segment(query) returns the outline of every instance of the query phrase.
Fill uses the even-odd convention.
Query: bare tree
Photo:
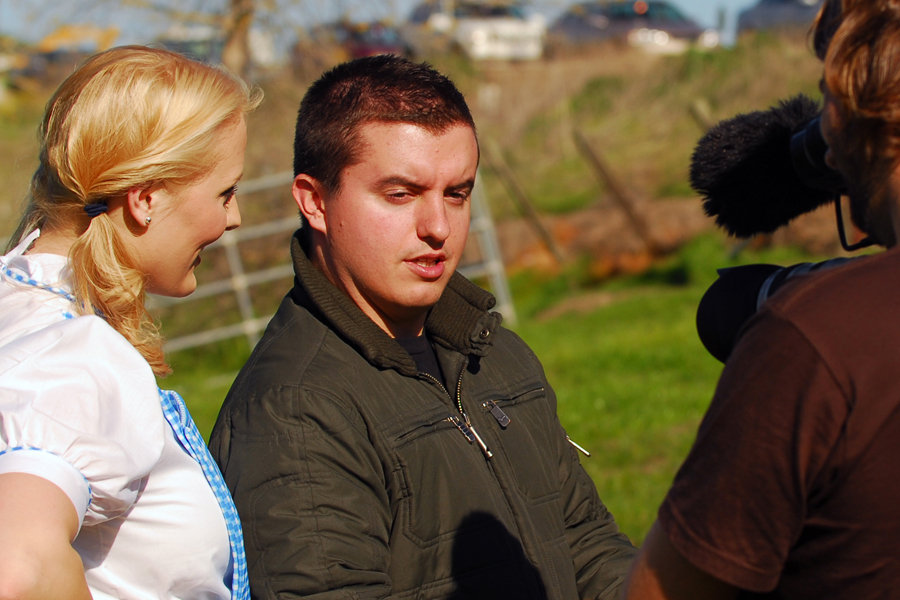
[[[250,28],[253,22],[257,0],[229,0],[229,10],[224,21],[223,31],[225,38],[222,60],[226,67],[244,77],[249,75],[250,62],[249,39]]]

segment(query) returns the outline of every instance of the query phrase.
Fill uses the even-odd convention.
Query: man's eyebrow
[[[386,177],[378,181],[378,186],[389,186],[396,185],[416,189],[424,189],[426,186],[417,183],[409,179],[398,175]]]
[[[449,191],[473,190],[475,184],[474,179],[470,179],[458,184],[446,187],[446,189]]]
[[[378,181],[378,186],[390,186],[394,185],[401,186],[416,190],[426,189],[428,186],[414,181],[398,175],[386,177]],[[448,186],[444,190],[451,191],[470,190],[474,188],[474,179],[469,179],[457,184]]]

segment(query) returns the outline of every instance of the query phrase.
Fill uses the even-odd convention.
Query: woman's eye
[[[227,207],[236,194],[237,192],[237,184],[225,191],[221,196],[224,200],[223,204]]]

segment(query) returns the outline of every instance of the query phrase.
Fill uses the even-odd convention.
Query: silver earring
[[[149,225],[151,221],[151,217],[149,216],[148,215],[145,219],[145,225]]]

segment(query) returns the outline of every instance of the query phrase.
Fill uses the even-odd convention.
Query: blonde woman
[[[146,292],[181,297],[196,289],[194,271],[204,247],[241,223],[235,191],[242,174],[246,141],[245,115],[259,103],[259,94],[226,72],[164,50],[133,46],[117,48],[95,55],[65,80],[48,103],[41,127],[40,163],[33,177],[30,202],[7,254],[0,258],[0,548],[0,598],[246,598],[248,591],[240,525],[234,507],[180,396],[157,388],[155,376],[167,374],[160,336],[143,305]]]

